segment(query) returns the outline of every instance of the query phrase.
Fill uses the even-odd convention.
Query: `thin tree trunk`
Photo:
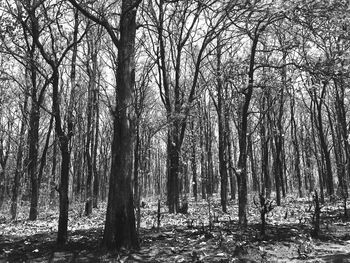
[[[49,148],[49,144],[53,125],[54,118],[52,115],[51,117],[48,130],[47,132],[46,139],[43,150],[42,155],[40,161],[40,163],[38,175],[38,184],[39,190],[41,187],[42,178],[44,170],[44,169],[46,165],[47,152]]]
[[[218,148],[219,154],[218,152],[219,158],[219,168],[221,188],[220,194],[222,211],[225,213],[227,212],[227,167],[226,152],[225,154],[227,148],[226,141],[225,112],[226,112],[225,106],[223,84],[221,78],[221,55],[222,57],[221,50],[221,44],[218,36],[217,51],[217,81],[216,85],[217,97],[217,103],[215,104],[218,116],[219,149]]]
[[[298,193],[299,197],[303,197],[302,184],[302,180],[300,168],[300,153],[298,140],[297,133],[297,126],[295,118],[295,100],[294,95],[295,97],[294,89],[293,92],[290,104],[291,113],[291,135],[293,147],[293,151],[295,155],[294,162],[294,169],[296,176],[298,184]]]
[[[23,117],[22,117],[18,146],[16,160],[16,166],[13,185],[12,191],[11,202],[11,209],[10,209],[12,220],[14,220],[17,218],[17,214],[18,200],[20,188],[20,180],[23,174],[23,159],[24,141],[24,137],[26,129],[26,122],[27,110],[28,98],[27,94],[23,94],[25,95],[22,111]]]
[[[196,136],[194,124],[194,120],[192,120],[191,123],[191,137],[192,141],[191,146],[191,160],[192,178],[192,183],[193,195],[196,202],[198,198],[197,189],[197,160],[196,149],[197,143],[196,145],[197,139],[196,141]]]
[[[250,162],[251,170],[253,185],[253,191],[257,191],[260,189],[259,180],[256,171],[256,165],[254,155],[252,139],[252,135],[251,135],[249,136],[248,137],[248,153]]]
[[[200,152],[201,150],[200,159],[201,187],[201,197],[204,201],[206,198],[206,192],[207,176],[207,172],[205,158],[206,158],[205,153],[205,145],[204,141],[205,135],[204,119],[205,119],[203,107],[199,101],[198,103],[198,110],[200,113],[199,122],[200,136],[199,138]]]
[[[39,136],[39,129],[40,111],[38,103],[36,99],[36,91],[33,91],[31,97],[32,99],[31,104],[32,102],[29,120],[29,127],[28,136],[29,146],[28,155],[30,159],[28,163],[28,173],[31,183],[31,198],[29,216],[29,220],[36,220],[38,215],[38,205],[39,191],[38,172],[37,170],[38,166],[38,158]]]
[[[94,93],[94,102],[95,108],[94,112],[95,112],[95,138],[93,153],[93,169],[94,173],[93,194],[93,207],[96,208],[98,207],[98,202],[100,191],[100,175],[97,162],[98,160],[97,155],[98,157],[99,136],[99,90],[97,85],[95,92]]]

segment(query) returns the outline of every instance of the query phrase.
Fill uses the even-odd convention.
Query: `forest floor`
[[[63,247],[56,247],[55,242],[58,218],[57,211],[51,208],[41,209],[38,221],[29,221],[25,219],[28,214],[28,210],[22,210],[17,221],[10,221],[8,212],[0,211],[0,263],[5,262],[191,262],[195,263],[206,262],[350,262],[350,221],[343,220],[343,212],[340,201],[323,205],[321,212],[321,229],[318,238],[311,237],[312,227],[312,217],[314,209],[311,199],[302,199],[288,198],[284,200],[282,205],[273,209],[268,215],[265,237],[260,235],[259,211],[254,204],[250,204],[248,221],[250,226],[245,230],[238,228],[237,219],[238,209],[237,202],[231,200],[228,209],[228,213],[221,213],[219,198],[215,197],[211,202],[211,209],[213,224],[209,229],[209,207],[207,201],[190,202],[188,214],[168,214],[165,207],[161,209],[162,215],[159,230],[157,226],[157,201],[146,200],[147,206],[141,209],[140,250],[136,251],[123,251],[118,253],[107,253],[100,248],[105,217],[105,205],[101,205],[99,209],[95,209],[90,217],[83,216],[83,204],[72,207],[70,211],[69,232],[69,243]]]

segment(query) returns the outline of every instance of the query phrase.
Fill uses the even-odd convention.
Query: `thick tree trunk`
[[[69,179],[70,154],[69,147],[69,141],[65,136],[61,136],[60,139],[61,161],[61,171],[59,191],[59,220],[58,224],[57,243],[58,245],[62,245],[66,243],[68,238],[67,230],[68,224],[68,215],[69,201],[68,197]]]
[[[122,5],[120,23],[120,39],[118,45],[117,89],[117,106],[114,115],[114,130],[112,146],[112,157],[111,172],[109,186],[109,193],[103,241],[103,245],[109,249],[132,248],[137,248],[139,244],[136,230],[133,197],[132,173],[133,153],[132,132],[131,121],[133,117],[132,108],[132,90],[134,86],[135,78],[135,60],[134,56],[135,50],[136,20],[136,14],[138,1],[123,0]]]
[[[177,213],[180,205],[179,200],[179,176],[180,154],[180,150],[178,147],[177,136],[177,132],[169,131],[167,148],[168,154],[168,178],[167,183],[168,203],[169,213]],[[170,127],[171,130],[175,128]]]

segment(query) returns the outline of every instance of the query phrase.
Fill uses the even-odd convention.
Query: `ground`
[[[340,202],[333,202],[323,206],[321,212],[321,229],[317,238],[312,237],[312,216],[314,209],[311,198],[306,199],[287,198],[280,207],[275,207],[269,214],[267,220],[266,235],[260,236],[259,212],[255,204],[250,205],[248,218],[249,222],[247,229],[240,228],[237,224],[237,213],[238,209],[236,201],[230,201],[228,213],[224,214],[220,210],[219,197],[213,197],[210,203],[211,218],[212,224],[209,228],[209,202],[190,200],[188,215],[180,214],[175,215],[167,213],[164,204],[161,210],[162,214],[159,229],[157,223],[157,200],[146,200],[146,206],[141,209],[140,250],[136,251],[106,252],[99,247],[102,237],[105,214],[105,204],[100,205],[89,218],[83,215],[83,204],[76,205],[70,210],[69,233],[69,244],[59,248],[55,244],[58,217],[57,211],[49,207],[41,210],[39,220],[35,221],[29,221],[24,219],[28,211],[23,206],[18,221],[11,221],[7,212],[1,211],[0,216],[0,263],[5,262],[191,262],[195,263],[206,262],[350,262],[350,223],[344,219],[342,207]]]

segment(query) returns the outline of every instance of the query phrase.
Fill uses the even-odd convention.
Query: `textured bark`
[[[180,150],[178,146],[177,138],[176,133],[169,131],[168,138],[167,148],[168,154],[168,164],[167,189],[168,203],[169,213],[177,213],[180,206],[179,193],[179,172]]]
[[[117,87],[117,106],[114,115],[114,130],[112,146],[112,159],[106,219],[103,240],[103,245],[109,249],[132,248],[137,248],[139,244],[136,229],[133,199],[132,170],[133,157],[132,132],[131,121],[133,117],[132,108],[132,91],[135,81],[135,58],[136,12],[139,1],[122,0],[122,13],[120,21],[120,40],[116,44],[118,48]]]

